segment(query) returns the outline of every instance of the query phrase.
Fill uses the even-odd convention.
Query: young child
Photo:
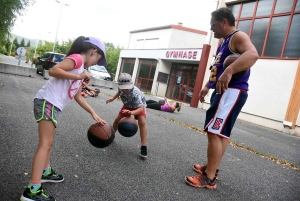
[[[147,108],[163,111],[172,113],[177,109],[178,113],[181,109],[181,104],[177,102],[175,102],[171,104],[170,104],[166,98],[164,98],[164,100],[162,99],[158,101],[151,100],[147,100],[146,102],[147,106]]]
[[[58,122],[58,118],[60,114],[65,107],[74,98],[79,105],[85,110],[90,113],[93,119],[102,125],[106,123],[105,121],[101,119],[89,105],[81,95],[82,85],[83,80],[89,80],[90,76],[88,72],[84,70],[84,66],[91,66],[96,64],[101,65],[106,65],[105,52],[105,46],[98,38],[80,36],[75,40],[70,49],[65,60],[59,63],[49,70],[49,75],[52,76],[38,92],[35,97],[34,102],[34,113],[37,123],[38,121],[39,141],[38,148],[33,159],[31,177],[30,182],[20,199],[22,201],[32,201],[36,200],[51,201],[55,201],[55,198],[46,194],[41,185],[44,182],[61,182],[64,180],[63,176],[54,172],[50,165],[50,152],[54,137],[55,132]]]
[[[123,103],[124,104],[115,120],[113,124],[114,131],[116,132],[118,127],[118,122],[124,117],[130,117],[131,115],[135,115],[134,116],[136,120],[137,118],[140,131],[141,145],[141,151],[140,156],[144,158],[148,157],[147,156],[147,149],[146,142],[147,138],[146,115],[146,100],[144,95],[143,94],[137,87],[133,86],[132,79],[130,75],[126,73],[121,73],[118,79],[118,87],[119,89],[117,93],[111,98],[106,101],[106,103],[109,103],[113,101],[118,97],[120,96],[121,99]]]
[[[82,96],[87,97],[87,95],[91,96],[92,97],[97,97],[100,92],[100,89],[96,88],[95,89],[91,87],[88,85],[89,81],[83,81],[82,86]]]

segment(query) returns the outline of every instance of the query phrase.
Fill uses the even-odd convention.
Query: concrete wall
[[[156,81],[157,79],[158,73],[161,72],[165,73],[170,74],[171,70],[171,68],[172,62],[167,61],[163,60],[159,60],[157,64],[156,72],[155,73],[152,87],[151,92],[152,95],[161,96],[159,97],[164,97],[166,93],[167,89],[167,84],[163,83],[160,83]]]
[[[150,49],[154,48],[157,49],[164,48],[168,48],[169,43],[172,32],[172,31],[171,27],[170,29],[164,29],[152,31],[142,32],[135,33],[131,33],[128,49],[146,49],[145,47],[146,39],[158,39],[157,45],[159,45],[157,47],[153,47]]]
[[[168,28],[170,29],[165,29],[150,31],[134,33],[131,34],[128,49],[158,49],[177,48],[175,49],[182,48],[202,48],[206,38],[206,35],[191,32],[172,28]]]
[[[89,85],[96,86],[104,87],[112,89],[117,89],[118,87],[118,86],[117,82],[111,81],[102,80],[96,79],[91,77],[89,84]]]
[[[173,29],[168,48],[196,48],[203,47],[203,45],[206,39],[206,35],[185,31],[176,29]]]
[[[239,116],[240,119],[257,124],[278,130],[298,135],[300,135],[300,123],[299,116],[296,124],[297,128],[293,130],[288,130],[284,128],[283,124],[290,98],[298,65],[299,60],[281,60],[259,59],[251,69],[251,74],[249,82],[249,86],[248,99]],[[205,104],[199,104],[199,108],[208,109],[209,105],[209,101],[212,93],[211,89],[205,99]],[[205,78],[205,83],[208,81],[209,71],[207,71]]]
[[[255,115],[272,119],[278,121],[283,121],[285,117],[291,94],[298,65],[299,60],[279,60],[259,59],[256,63],[251,69],[251,76],[249,82],[249,97],[246,104],[243,109],[244,112]]]
[[[25,67],[14,65],[2,63],[0,63],[0,73],[4,73],[18,75],[24,76],[35,77],[37,76],[36,72],[36,68]],[[89,85],[93,85],[103,87],[114,89],[117,89],[117,83],[113,81],[99,80],[91,77],[91,79]],[[48,71],[49,70],[45,70],[45,73],[44,78],[46,79],[50,79],[51,76],[49,76]]]
[[[0,72],[3,73],[18,75],[24,76],[35,77],[36,75],[36,69],[34,68],[26,67],[15,65],[8,64],[4,63],[0,63]]]

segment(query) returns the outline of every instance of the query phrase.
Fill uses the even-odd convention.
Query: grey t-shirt
[[[124,105],[125,106],[129,108],[137,108],[141,106],[144,106],[142,107],[146,108],[146,100],[144,95],[138,88],[134,86],[129,93],[125,94],[119,89],[119,95]]]

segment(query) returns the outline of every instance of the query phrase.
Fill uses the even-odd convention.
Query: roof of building
[[[206,31],[198,30],[190,28],[184,27],[180,25],[167,25],[163,26],[155,27],[143,29],[138,30],[130,31],[130,33],[136,33],[141,32],[152,31],[164,29],[170,29],[170,28],[186,31],[200,34],[207,35],[207,32]]]

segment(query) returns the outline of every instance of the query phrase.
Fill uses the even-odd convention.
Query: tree
[[[116,49],[113,43],[107,42],[109,43],[104,42],[106,49],[106,51],[114,51]]]
[[[26,44],[26,47],[30,47],[31,45],[30,40],[28,40]]]
[[[0,13],[0,46],[5,45],[7,36],[14,24],[18,16],[21,16],[25,14],[26,8],[27,7],[35,3],[35,0],[1,0],[0,3],[1,12]]]
[[[115,46],[113,43],[107,42],[109,43],[104,42],[106,50],[106,57],[107,63],[108,65],[106,67],[109,72],[115,74],[117,67],[120,54],[120,51],[124,48],[118,47],[120,46],[116,47]]]
[[[106,58],[108,65],[106,66],[107,70],[111,73],[114,73],[115,75],[119,59],[120,53],[120,52],[123,48],[118,47],[116,48],[114,49],[116,50],[110,50],[106,51]]]
[[[20,47],[25,47],[25,40],[26,39],[22,38],[20,43]]]
[[[13,43],[14,44],[16,48],[20,47],[20,45],[17,38],[14,38]]]
[[[74,40],[68,39],[68,41],[63,41],[62,44],[59,44],[55,47],[57,47],[55,52],[58,52],[63,54],[67,54]]]
[[[106,59],[108,64],[106,67],[109,72],[115,74],[117,67],[119,59],[120,53],[123,48],[123,47],[116,46],[112,43],[105,43],[106,49]],[[53,42],[43,41],[39,41],[37,46],[36,53],[38,56],[42,56],[45,52],[51,52],[53,48]],[[65,54],[67,54],[74,40],[68,39],[68,41],[62,41],[61,45],[59,43],[56,45],[55,52]],[[32,60],[35,51],[35,47],[30,47],[29,49],[28,47],[28,52],[27,57],[31,59]],[[16,46],[15,43],[19,45],[16,39],[13,42],[13,49],[14,51]]]
[[[7,53],[10,51],[11,45],[12,42],[9,40],[12,40],[8,37],[6,41],[5,47],[7,51]]]

